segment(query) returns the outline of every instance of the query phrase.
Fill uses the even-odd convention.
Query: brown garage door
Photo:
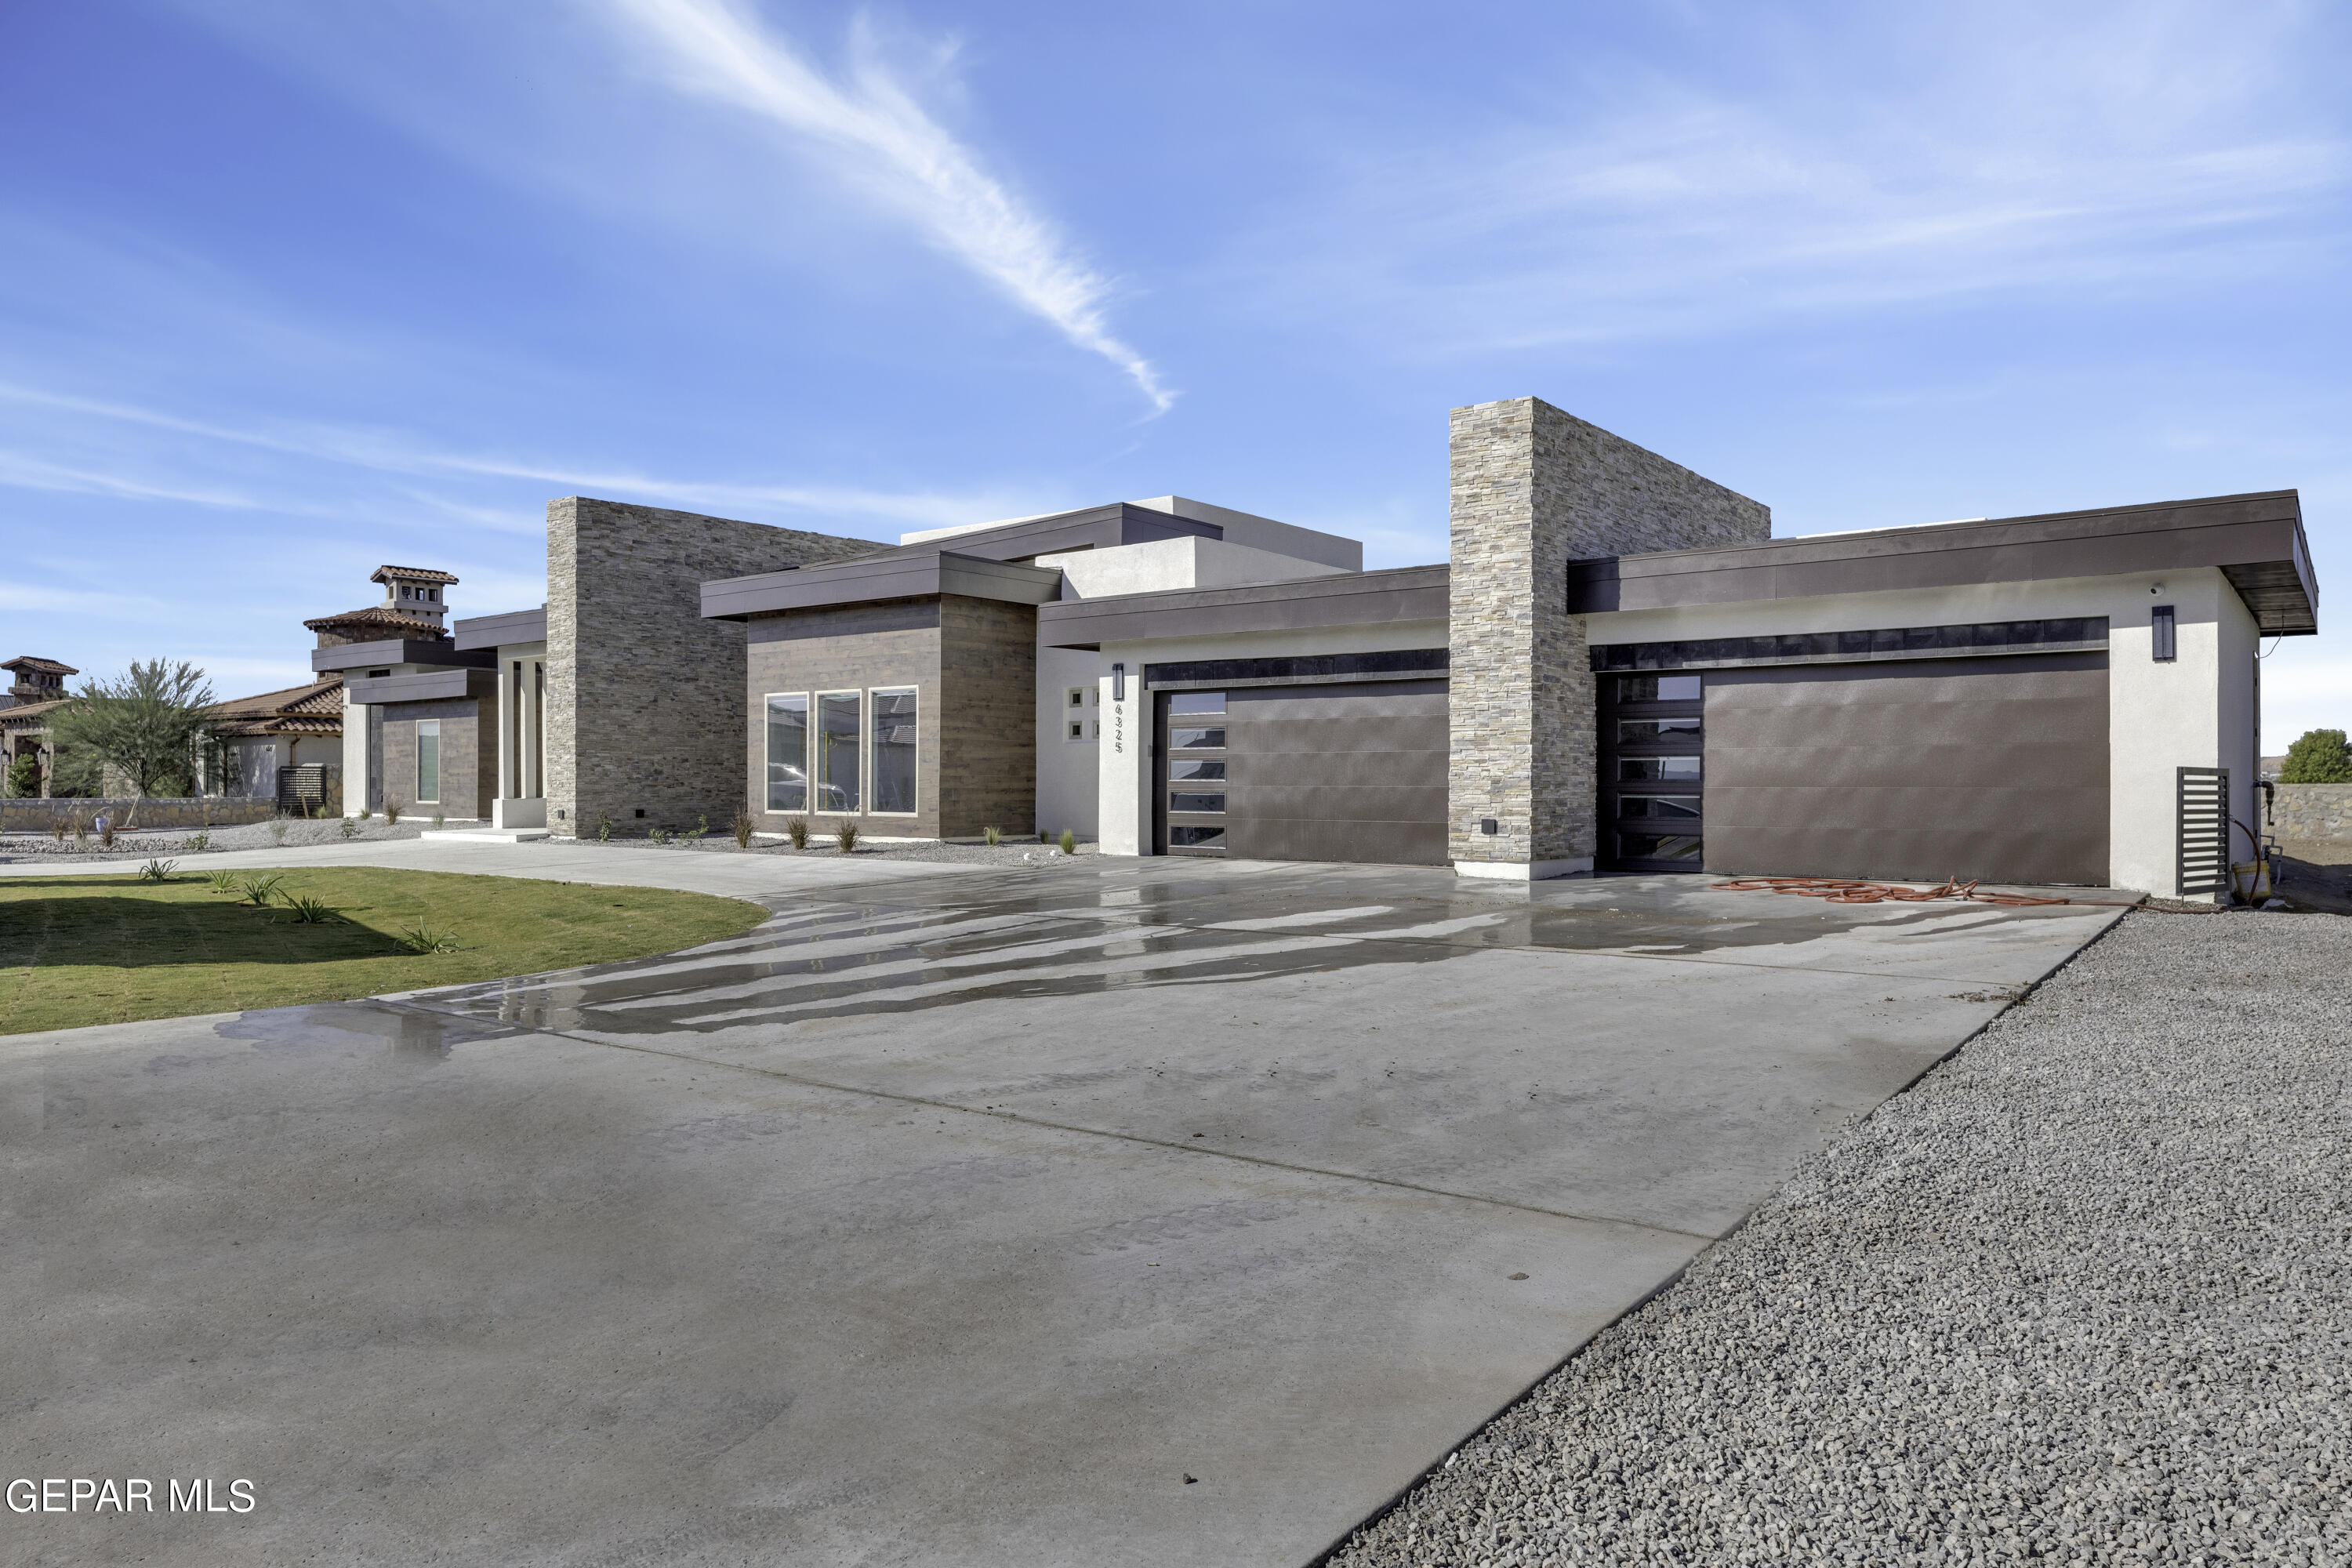
[[[2108,735],[2106,654],[2086,653],[1706,671],[1704,703],[1704,867],[1713,872],[2102,885],[2108,879]]]
[[[1234,689],[1157,694],[1158,840],[1161,853],[1223,855],[1251,858],[1425,864],[1447,863],[1446,800],[1449,735],[1446,681],[1423,680]]]

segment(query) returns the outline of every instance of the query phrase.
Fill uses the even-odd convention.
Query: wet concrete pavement
[[[0,1047],[7,1203],[0,1404],[46,1473],[249,1475],[264,1505],[240,1519],[90,1521],[54,1536],[58,1561],[341,1558],[868,1563],[1304,1563],[1750,1209],[1801,1154],[1900,1088],[2115,919],[2116,909],[1826,905],[1665,878],[1498,887],[1425,870],[1086,859],[1029,874],[966,873],[783,897],[759,931],[686,955],[373,1003],[27,1037]]]

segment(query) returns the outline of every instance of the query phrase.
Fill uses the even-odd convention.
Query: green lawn
[[[0,879],[0,1035],[108,1023],[328,1001],[496,978],[665,952],[742,933],[767,917],[756,904],[699,894],[482,876],[353,868],[235,873],[283,878],[270,909],[253,908],[185,870],[159,885],[120,876]],[[419,921],[447,933],[456,950],[419,954],[401,946],[401,932]],[[320,899],[338,911],[331,923],[298,923],[282,900],[287,895]]]

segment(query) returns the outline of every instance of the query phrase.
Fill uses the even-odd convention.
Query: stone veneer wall
[[[1580,868],[1596,852],[1594,693],[1582,618],[1566,611],[1566,567],[1574,559],[1762,541],[1769,536],[1769,509],[1538,399],[1520,398],[1455,409],[1451,416],[1450,679],[1451,683],[1450,841],[1453,859],[1527,867],[1538,876]],[[1484,817],[1497,821],[1496,836],[1479,831]]]
[[[1035,691],[1037,618],[1033,605],[945,595],[940,600],[943,765],[940,784],[940,833],[944,837],[973,837],[993,825],[1013,835],[1035,832],[1037,725]]]
[[[437,815],[458,819],[488,820],[497,787],[497,710],[495,695],[383,705],[382,752],[385,801],[399,800],[404,815],[413,820]],[[429,803],[415,798],[416,724],[421,719],[440,721],[440,799]]]
[[[861,815],[860,832],[887,838],[938,837],[942,710],[940,600],[929,599],[824,607],[751,619],[747,625],[748,802],[761,832],[782,832],[793,816],[807,817],[819,838],[835,830],[842,814],[815,811],[769,811],[766,803],[766,697],[772,693],[804,693],[909,686],[918,688],[917,812],[911,816]]]
[[[2271,814],[2272,831],[2282,840],[2315,839],[2352,840],[2352,784],[2279,784]]]
[[[700,617],[701,582],[875,553],[888,545],[578,496],[549,503],[546,758],[549,826],[558,835],[575,834],[608,812],[617,831],[638,831],[645,826],[693,826],[699,816],[723,832],[742,797],[744,637],[740,624]]]

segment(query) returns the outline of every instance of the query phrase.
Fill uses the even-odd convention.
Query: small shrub
[[[1036,837],[1039,844],[1047,844],[1051,842],[1050,835],[1048,830],[1041,826],[1037,831]]]
[[[996,826],[990,826],[983,828],[983,842],[990,847],[997,847],[1002,841],[1002,829]]]
[[[264,877],[248,876],[238,879],[236,885],[241,894],[243,902],[253,907],[266,907],[277,894],[283,879],[283,875],[271,875]]]
[[[2344,730],[2312,730],[2290,744],[2278,781],[2284,784],[2322,784],[2352,783],[2352,747]]]
[[[657,825],[647,828],[647,838],[656,845],[664,845],[672,841],[672,836]]]
[[[176,867],[176,861],[170,861],[151,858],[140,869],[137,875],[140,880],[152,883],[162,883],[169,880]]]
[[[732,833],[740,849],[747,850],[751,847],[756,829],[756,820],[747,808],[739,808],[731,824]]]
[[[344,818],[341,825],[340,831],[342,837],[348,839],[356,837],[360,831],[358,822],[350,818]]]
[[[52,818],[50,829],[52,839],[62,844],[68,834],[70,826],[67,817],[59,816]]]
[[[189,837],[184,842],[183,847],[184,850],[191,852],[202,852],[209,847],[209,833],[201,831]]]
[[[282,818],[270,823],[269,829],[274,841],[280,846],[284,845],[290,825]]]
[[[395,934],[395,941],[400,947],[412,954],[425,955],[457,952],[458,948],[455,933],[421,918],[410,925],[401,928]]]
[[[804,817],[796,816],[788,820],[786,826],[790,841],[795,849],[804,849],[807,846],[810,831],[810,825]]]
[[[319,898],[297,894],[285,897],[284,905],[291,923],[332,923],[340,920],[338,912]]]
[[[405,808],[404,804],[398,800],[387,798],[384,808],[384,816],[387,826],[396,826],[402,813]]]
[[[364,808],[357,815],[357,820],[364,822],[372,819],[373,814],[372,809]]]
[[[431,819],[432,830],[438,831],[443,829],[446,820],[446,814],[437,811]]]
[[[709,829],[707,814],[698,814],[698,826],[682,834],[682,837],[689,841],[699,840],[709,833]]]
[[[216,894],[225,894],[237,891],[237,874],[230,871],[214,871],[206,873],[205,879],[211,891]]]
[[[613,832],[613,825],[608,812],[599,811],[595,838],[600,842],[609,841]]]
[[[1060,835],[1057,842],[1060,852],[1066,857],[1076,856],[1077,842],[1073,829],[1065,828]]]
[[[835,828],[835,837],[839,851],[845,855],[855,851],[859,837],[858,825],[853,820],[845,820]]]

